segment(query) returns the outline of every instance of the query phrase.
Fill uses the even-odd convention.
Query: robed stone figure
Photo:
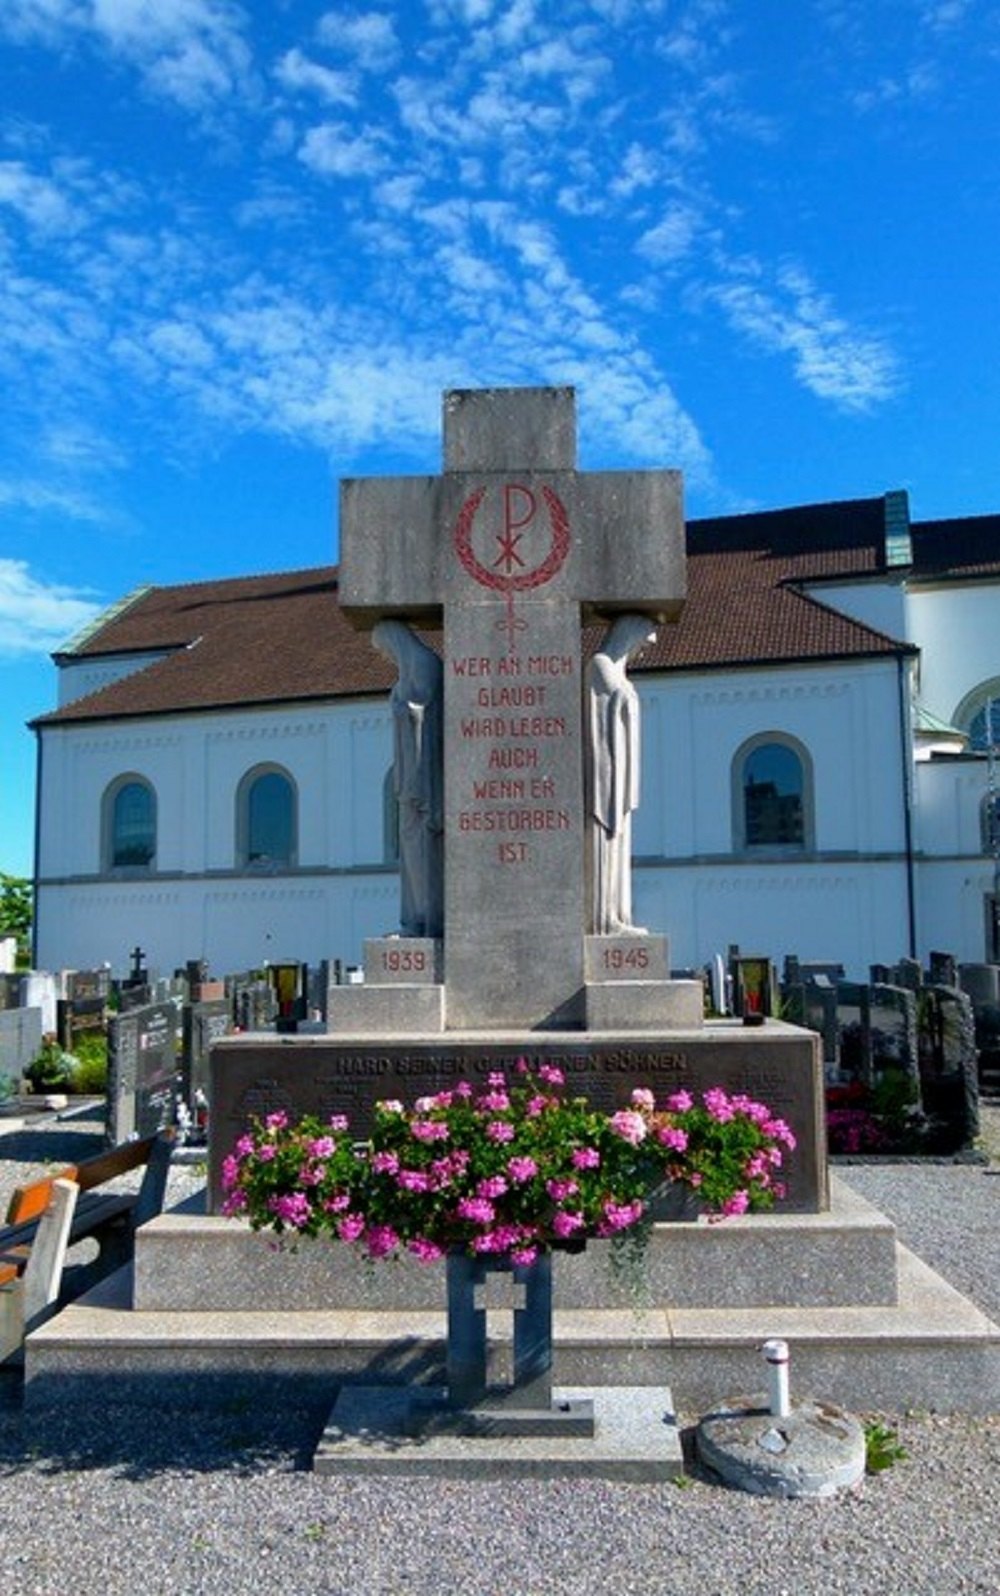
[[[403,935],[441,937],[443,930],[443,669],[439,657],[401,620],[382,620],[372,629],[372,645],[395,662],[399,674],[390,696],[393,727],[394,764],[393,779],[398,806],[401,891],[400,925]]]
[[[590,836],[591,906],[592,932],[606,935],[643,934],[632,922],[631,858],[631,821],[640,799],[640,713],[638,693],[626,674],[629,657],[657,635],[648,616],[624,615],[614,622],[591,663],[588,686],[589,737],[588,752],[588,827]]]

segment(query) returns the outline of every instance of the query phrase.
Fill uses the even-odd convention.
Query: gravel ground
[[[164,1410],[152,1426],[149,1413],[106,1406],[85,1420],[54,1410],[22,1413],[10,1375],[0,1381],[0,1591],[17,1596],[97,1595],[198,1596],[274,1593],[278,1596],[421,1596],[450,1591],[469,1596],[577,1596],[609,1586],[620,1596],[890,1596],[997,1596],[1000,1591],[1000,1416],[884,1415],[907,1450],[907,1459],[830,1502],[778,1502],[723,1489],[692,1462],[682,1483],[640,1487],[589,1481],[485,1483],[323,1479],[306,1471],[323,1416],[307,1409],[274,1411],[238,1404],[204,1416],[181,1408]],[[990,1108],[983,1124],[990,1165],[883,1164],[841,1167],[844,1178],[896,1220],[902,1239],[991,1315],[1000,1320],[1000,1108]],[[47,1163],[96,1151],[96,1126],[80,1122],[0,1138],[0,1197]],[[169,1200],[180,1200],[200,1178],[197,1170],[174,1169]]]

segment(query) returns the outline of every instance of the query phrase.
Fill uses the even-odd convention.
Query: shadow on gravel
[[[74,1130],[61,1127],[57,1130],[23,1130],[9,1133],[0,1138],[0,1161],[33,1165],[56,1165],[73,1163],[95,1156],[103,1151],[106,1144],[100,1130]]]
[[[110,1403],[95,1404],[93,1410],[22,1406],[20,1374],[0,1369],[0,1480],[29,1473],[54,1477],[70,1472],[105,1470],[136,1481],[166,1472],[197,1474],[222,1471],[247,1475],[308,1470],[336,1392],[333,1388],[322,1406],[266,1405],[243,1396],[204,1410],[168,1404],[157,1408]]]

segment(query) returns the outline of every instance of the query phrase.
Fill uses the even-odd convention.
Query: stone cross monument
[[[340,605],[352,622],[365,628],[386,620],[443,628],[444,766],[444,971],[448,1030],[579,1026],[583,1016],[584,934],[594,927],[587,906],[581,648],[581,622],[638,613],[654,622],[675,618],[683,604],[685,571],[680,475],[670,470],[580,473],[576,469],[575,394],[570,388],[451,391],[444,398],[444,472],[440,476],[346,480],[341,489]]]

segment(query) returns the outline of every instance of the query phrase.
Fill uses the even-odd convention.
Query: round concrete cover
[[[856,1484],[865,1472],[865,1436],[859,1420],[834,1405],[815,1401],[793,1404],[791,1414],[778,1418],[761,1405],[732,1405],[717,1410],[703,1419],[697,1429],[698,1457],[727,1483],[752,1493],[781,1497],[826,1497]]]

